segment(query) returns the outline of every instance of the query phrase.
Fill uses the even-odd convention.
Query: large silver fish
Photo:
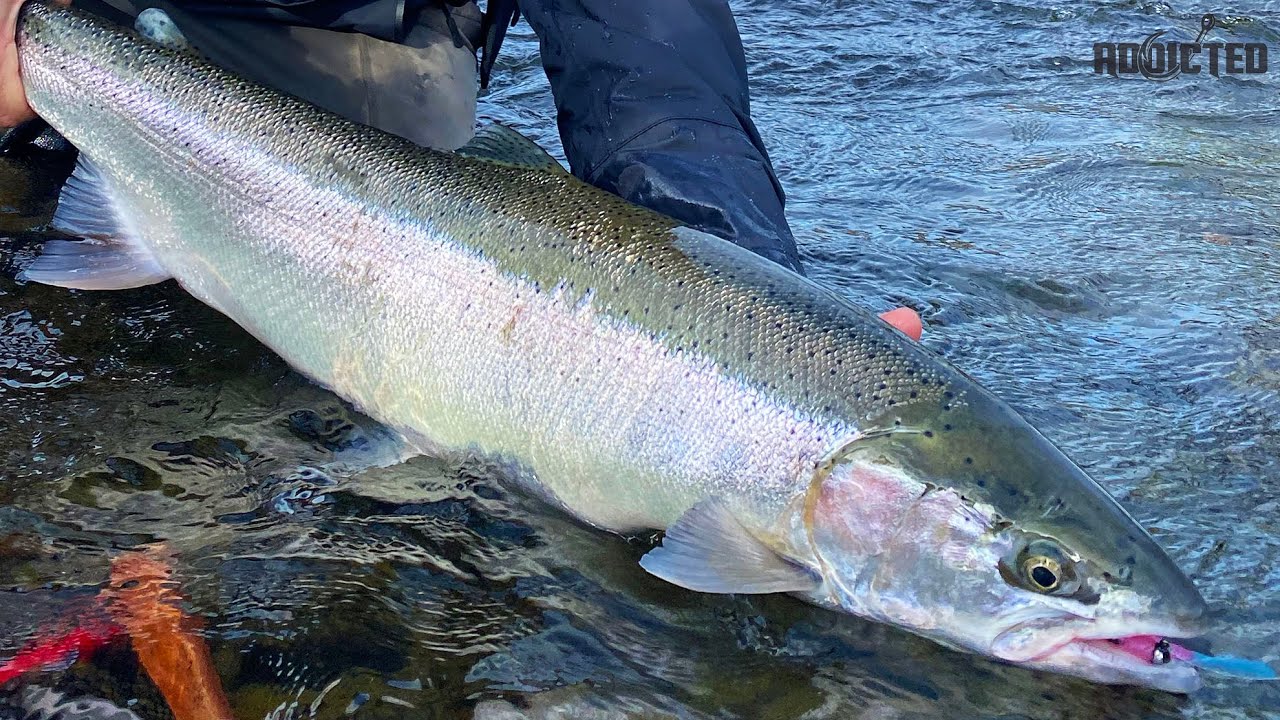
[[[949,364],[834,292],[725,242],[575,180],[534,145],[511,131],[491,129],[457,154],[436,152],[352,123],[72,10],[32,2],[22,14],[18,41],[22,73],[32,107],[80,149],[84,160],[61,199],[55,224],[92,242],[52,242],[25,275],[33,281],[84,289],[127,288],[174,278],[191,294],[229,316],[299,370],[431,452],[476,453],[511,463],[523,483],[587,523],[618,532],[665,528],[664,543],[642,559],[645,570],[686,588],[717,593],[792,593],[827,607],[900,626],[949,646],[1101,681],[1189,691],[1199,684],[1195,669],[1157,646],[1158,638],[1197,635],[1206,604],[1172,560],[1106,492],[1010,408]]]

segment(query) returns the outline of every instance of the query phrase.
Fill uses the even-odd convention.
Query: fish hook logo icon
[[[1152,49],[1156,41],[1167,31],[1161,30],[1153,33],[1146,38],[1141,45],[1137,58],[1139,72],[1147,79],[1158,80],[1162,81],[1171,79],[1181,74],[1182,70],[1181,64],[1166,62],[1158,63],[1165,67],[1159,71],[1152,66],[1156,64],[1152,60]],[[1193,45],[1200,45],[1206,34],[1216,26],[1216,17],[1210,13],[1206,13],[1201,17],[1200,29]]]
[[[1201,18],[1199,32],[1193,42],[1160,41],[1167,31],[1162,30],[1151,33],[1140,43],[1094,43],[1094,74],[1125,75],[1139,75],[1150,80],[1165,81],[1184,75],[1199,74],[1203,68],[1200,62],[1207,59],[1208,74],[1219,77],[1223,71],[1227,74],[1258,74],[1267,72],[1268,45],[1258,42],[1206,42],[1207,33],[1220,25],[1213,14],[1204,14]]]

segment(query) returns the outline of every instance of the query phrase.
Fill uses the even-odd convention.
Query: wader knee
[[[399,28],[387,28],[384,35],[397,35],[399,41],[351,30],[359,26],[345,16],[329,19],[343,29],[309,25],[313,18],[292,17],[267,4],[252,10],[220,3],[186,3],[157,0],[79,0],[81,6],[131,18],[150,8],[160,8],[174,22],[194,51],[214,63],[251,80],[298,97],[354,121],[394,133],[422,145],[450,150],[465,144],[473,136],[478,84],[474,44],[479,42],[481,13],[473,2],[454,7],[425,6]]]

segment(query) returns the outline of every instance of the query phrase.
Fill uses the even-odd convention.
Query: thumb
[[[881,314],[880,318],[915,341],[920,341],[922,336],[923,324],[917,312],[908,307],[900,307]]]

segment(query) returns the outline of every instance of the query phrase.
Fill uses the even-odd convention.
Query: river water
[[[636,566],[645,544],[595,532],[505,490],[488,468],[419,458],[400,463],[380,427],[301,378],[245,333],[171,284],[99,295],[19,283],[12,278],[35,250],[55,173],[40,159],[0,164],[0,228],[11,237],[0,246],[0,657],[92,608],[113,554],[159,540],[169,544],[177,577],[238,718],[401,718],[1185,718],[1280,717],[1280,684],[1211,681],[1194,697],[1095,685],[958,654],[891,628],[830,614],[785,597],[714,597],[685,592],[649,577]],[[1219,647],[1241,655],[1280,660],[1280,241],[1280,103],[1276,69],[1265,75],[1186,76],[1165,82],[1093,74],[1092,43],[1138,41],[1158,29],[1189,42],[1207,10],[1220,12],[1210,39],[1280,44],[1280,4],[1232,10],[1154,2],[755,2],[734,2],[751,68],[754,115],[788,194],[788,210],[810,274],[876,311],[907,303],[926,318],[925,342],[995,389],[1109,488],[1194,577],[1217,616]],[[553,108],[528,27],[515,28],[480,113],[509,123],[559,153]],[[170,717],[130,653],[117,644],[85,662],[29,679],[30,684],[107,698],[148,719]]]

